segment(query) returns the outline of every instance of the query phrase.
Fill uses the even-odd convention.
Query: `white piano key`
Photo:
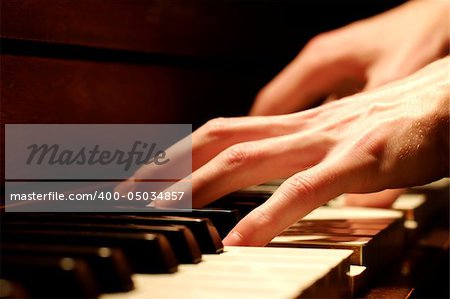
[[[341,236],[330,233],[325,233],[321,234],[315,233],[311,234],[299,232],[297,235],[292,233],[277,236],[270,242],[269,246],[280,247],[308,247],[331,248],[352,249],[353,253],[351,259],[352,263],[357,265],[368,266],[370,265],[372,269],[377,269],[379,263],[381,264],[379,256],[383,256],[382,260],[389,258],[396,252],[396,248],[400,246],[403,239],[403,232],[400,230],[403,213],[399,211],[384,209],[357,207],[335,207],[323,206],[318,208],[299,221],[318,221],[318,223],[323,220],[327,221],[334,220],[364,220],[383,221],[390,218],[392,222],[378,234],[374,236]],[[389,242],[390,251],[386,250],[374,257],[374,254],[379,252],[390,238],[394,238],[395,242]]]
[[[358,219],[378,219],[389,218],[396,219],[401,218],[403,214],[401,212],[392,210],[384,209],[371,208],[357,207],[331,207],[323,206],[316,209],[302,219],[307,220],[335,220]]]
[[[426,199],[425,195],[421,194],[402,194],[392,205],[392,209],[400,211],[405,211],[412,210],[416,209],[425,203]]]
[[[322,278],[349,258],[353,251],[347,250],[306,249],[280,248],[241,247],[226,247],[224,253],[219,255],[204,255],[203,262],[197,265],[181,265],[178,272],[172,274],[150,275],[134,275],[136,290],[123,294],[110,294],[102,296],[101,299],[128,298],[181,298],[267,298],[293,298]]]
[[[315,241],[312,244],[320,245],[321,244],[320,240],[324,240],[324,245],[330,244],[330,241],[326,240],[330,238],[330,236],[306,235],[297,236],[278,236],[274,238],[271,242],[280,244],[284,243],[293,245],[294,244],[308,244],[308,241]],[[339,246],[363,246],[367,244],[372,238],[366,237],[358,237],[351,241],[339,241]]]

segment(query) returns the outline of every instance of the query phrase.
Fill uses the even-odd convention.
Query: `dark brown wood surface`
[[[193,0],[19,0],[1,1],[1,15],[2,19],[1,36],[7,38],[33,40],[95,47],[181,55],[212,56],[240,56],[264,58],[269,60],[280,55],[288,55],[298,51],[300,46],[313,35],[384,10],[402,1],[396,0],[367,0],[362,3],[358,0],[320,0]]]
[[[239,75],[223,70],[198,69],[152,65],[127,64],[114,62],[80,61],[24,56],[2,55],[2,68],[1,95],[3,99],[2,119],[9,123],[178,123],[191,123],[199,117],[198,113],[207,109],[213,112],[220,103],[226,103],[236,97],[252,99],[249,94],[236,94],[235,90],[244,90],[251,80],[245,78],[244,74]]]

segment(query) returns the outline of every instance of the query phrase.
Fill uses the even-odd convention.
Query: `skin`
[[[329,200],[344,193],[359,193],[374,192],[390,188],[407,187],[426,183],[448,175],[449,156],[450,58],[445,58],[406,78],[369,92],[362,93],[312,109],[288,115],[265,117],[249,117],[215,120],[193,133],[193,143],[198,146],[194,150],[215,157],[193,173],[193,192],[196,206],[202,206],[221,196],[249,185],[256,184],[280,177],[289,177],[266,203],[255,209],[236,226],[224,240],[226,245],[243,245],[262,246],[287,227]]]
[[[449,34],[449,20],[450,2],[438,0],[418,1],[410,1],[396,8],[374,17],[356,22],[335,30],[321,34],[312,39],[292,62],[288,65],[266,86],[258,94],[249,115],[269,115],[291,113],[311,107],[322,97],[338,98],[364,90],[369,90],[411,74],[437,59],[448,54]]]
[[[357,22],[336,30],[319,35],[310,41],[294,60],[260,91],[250,111],[250,115],[268,115],[290,113],[316,105],[319,98],[326,98],[326,102],[364,90],[369,90],[413,73],[434,60],[448,53],[448,37],[449,3],[445,1],[436,0],[432,1],[411,1],[390,11],[368,19]],[[403,193],[403,190],[387,190],[374,194],[360,195],[345,194],[345,204],[356,206],[389,207],[398,196]]]
[[[449,175],[450,57],[446,57],[405,78],[373,90],[357,94],[311,109],[287,115],[222,118],[211,120],[192,134],[194,170],[192,177],[193,207],[201,207],[230,192],[281,177],[289,177],[268,200],[245,217],[224,240],[225,245],[242,245],[263,246],[287,227],[326,202],[344,193],[362,193],[375,192],[386,189],[413,186],[427,183]],[[119,192],[137,191],[133,186],[133,181],[149,177],[155,170],[151,167],[141,167],[132,179],[118,187]],[[176,147],[168,151],[168,156],[178,159]],[[170,207],[170,201],[157,203],[161,207]]]
[[[224,240],[225,245],[242,245],[263,246],[284,229],[327,201],[345,193],[365,193],[423,184],[449,174],[449,136],[450,58],[446,57],[423,68],[427,64],[448,52],[448,3],[439,1],[412,1],[386,13],[319,36],[310,42],[294,61],[260,92],[248,117],[213,119],[192,134],[193,173],[192,177],[193,207],[201,207],[230,192],[281,177],[288,178],[266,203],[254,210],[237,225]],[[398,194],[399,190],[389,190],[375,196],[348,196],[347,203],[374,206],[389,205]],[[119,185],[116,190],[123,193],[138,190],[133,181],[151,177],[155,170],[147,166],[138,170],[133,178]],[[320,97],[343,98],[309,110],[291,113],[312,106]],[[174,159],[186,154],[174,147],[167,154]],[[414,34],[404,34],[414,28]],[[159,203],[164,208],[168,203]]]

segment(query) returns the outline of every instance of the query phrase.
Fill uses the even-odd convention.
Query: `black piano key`
[[[88,246],[43,245],[39,244],[18,244],[13,243],[9,244],[2,244],[1,251],[3,255],[20,257],[26,255],[31,255],[46,257],[50,256],[55,257],[68,257],[82,259],[86,261],[92,270],[94,276],[99,284],[99,288],[102,293],[122,292],[131,290],[134,288],[131,276],[132,275],[131,268],[122,251],[116,248]]]
[[[134,272],[141,273],[171,273],[177,271],[178,262],[167,239],[162,235],[157,234],[139,233],[115,233],[107,232],[73,231],[19,230],[10,231],[6,230],[3,233],[3,242],[32,243],[45,244],[86,245],[113,247],[117,247],[122,249],[130,263]]]
[[[223,252],[223,245],[220,236],[218,232],[210,220],[205,218],[195,218],[172,216],[164,216],[154,213],[147,215],[141,212],[142,216],[126,215],[115,213],[94,214],[82,213],[30,213],[15,213],[14,215],[6,214],[7,218],[7,222],[18,221],[20,220],[48,222],[52,221],[78,223],[97,223],[116,224],[155,225],[159,226],[176,225],[180,225],[185,226],[190,229],[196,239],[202,253],[207,254],[214,254]]]
[[[137,216],[123,215],[121,216],[114,216],[114,221],[118,221],[124,223],[129,223],[153,225],[182,225],[189,228],[195,237],[197,241],[202,253],[207,254],[217,254],[223,252],[223,245],[219,234],[217,230],[210,220],[206,218],[195,218],[172,216]]]
[[[127,211],[119,214],[133,216],[157,216],[161,215],[166,216],[173,216],[195,218],[208,218],[213,224],[219,233],[219,234],[223,239],[239,221],[241,219],[240,215],[240,211],[237,209],[228,209],[212,207],[208,208],[196,209],[164,209],[164,210],[146,207],[134,212]]]
[[[192,218],[208,218],[213,224],[216,228],[221,238],[224,238],[239,221],[240,220],[239,213],[237,209],[229,209],[209,208],[204,209],[193,209],[188,211],[178,210],[172,210],[161,212],[164,216],[194,217]],[[140,216],[139,214],[135,214],[132,216]]]
[[[91,223],[54,222],[43,222],[35,223],[28,221],[23,221],[21,222],[10,222],[6,225],[6,229],[10,230],[19,229],[25,229],[33,225],[33,229],[54,230],[88,231],[123,232],[137,232],[162,234],[167,238],[177,258],[180,263],[199,263],[201,260],[201,253],[196,240],[190,230],[183,226],[156,226],[125,224],[113,224]]]
[[[207,206],[209,208],[228,209],[233,210],[237,210],[239,214],[239,218],[241,219],[244,217],[254,209],[266,201],[270,197],[272,193],[242,193],[236,192],[225,196],[212,203]]]
[[[17,281],[24,286],[32,298],[97,298],[100,294],[91,270],[86,262],[81,259],[75,259],[67,257],[60,257],[24,256],[10,256],[6,255],[2,257],[2,278]]]

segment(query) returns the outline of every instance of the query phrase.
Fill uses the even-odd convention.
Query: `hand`
[[[408,1],[407,3],[392,10],[371,18],[357,22],[336,30],[322,34],[312,39],[295,59],[257,95],[255,102],[249,115],[268,115],[290,113],[310,107],[318,100],[325,97],[336,98],[356,93],[362,89],[367,90],[406,76],[418,70],[434,60],[447,54],[449,39],[448,24],[450,9],[450,4],[446,1]]]
[[[223,242],[228,245],[264,245],[287,227],[327,201],[344,193],[360,193],[373,192],[389,188],[407,187],[426,183],[449,174],[449,154],[450,56],[436,62],[408,77],[375,90],[358,94],[305,111],[287,115],[231,118],[220,118],[211,121],[193,133],[193,183],[194,207],[201,207],[230,192],[278,178],[289,177],[268,201],[248,214],[232,231]],[[144,178],[155,169],[147,166],[138,170],[134,177],[138,180]],[[120,184],[118,190],[125,192],[133,190],[133,181]],[[180,154],[173,150],[175,156]]]
[[[448,49],[448,28],[449,4],[443,1],[411,1],[393,10],[375,17],[352,24],[340,29],[320,35],[313,39],[290,65],[289,65],[259,93],[251,110],[250,115],[264,115],[288,113],[307,108],[321,97],[327,97],[326,102],[356,93],[362,89],[368,90],[407,75],[417,70],[446,53]],[[386,190],[373,194],[355,195],[347,194],[344,201],[348,205],[389,207],[404,190]],[[413,34],[408,33],[413,28]]]
[[[255,209],[236,226],[223,242],[228,245],[264,245],[288,226],[329,200],[344,193],[356,193],[373,192],[385,189],[411,186],[426,183],[443,176],[448,176],[449,154],[449,128],[450,82],[449,78],[450,58],[445,58],[404,79],[375,90],[362,93],[309,110],[289,115],[260,117],[248,117],[213,120],[193,133],[193,154],[197,170],[193,174],[193,191],[196,207],[202,206],[232,191],[280,177],[289,177],[266,203]]]

